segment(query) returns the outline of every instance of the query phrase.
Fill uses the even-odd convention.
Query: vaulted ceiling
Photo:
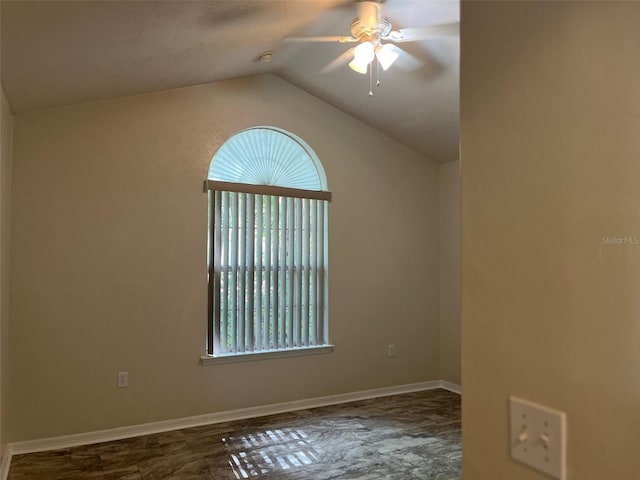
[[[459,129],[459,37],[453,36],[400,44],[404,49],[424,64],[417,70],[408,73],[395,65],[380,74],[380,86],[373,86],[374,95],[369,97],[370,77],[353,72],[346,64],[328,73],[322,73],[322,69],[352,45],[336,43],[287,43],[282,38],[294,35],[348,35],[356,11],[355,0],[317,0],[101,1],[49,1],[2,0],[0,6],[1,80],[10,105],[17,114],[50,107],[162,90],[265,73],[275,74],[438,162],[458,159]],[[459,22],[459,0],[385,0],[384,11],[395,29]],[[264,51],[273,51],[272,61],[265,64],[254,60]]]

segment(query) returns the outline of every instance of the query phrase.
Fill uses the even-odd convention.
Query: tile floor
[[[110,442],[13,457],[8,480],[65,480],[88,479],[121,480],[236,480],[245,478],[323,480],[336,479],[460,480],[461,476],[461,421],[459,395],[438,389],[299,411],[264,417],[192,428]]]

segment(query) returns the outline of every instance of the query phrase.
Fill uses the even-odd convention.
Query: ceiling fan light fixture
[[[389,44],[385,44],[380,46],[376,49],[375,54],[381,67],[386,71],[395,61],[399,57],[399,52],[395,49],[393,45]]]
[[[365,62],[359,61],[360,60],[354,58],[348,65],[354,71],[361,74],[367,74],[369,62]]]
[[[372,62],[375,57],[375,49],[373,43],[366,41],[359,44],[354,50],[354,59],[349,63],[349,67],[356,72],[362,74],[366,74],[368,70],[368,65]]]
[[[373,61],[375,55],[375,51],[373,43],[366,41],[361,43],[355,48],[354,53],[354,60],[355,60],[362,64],[366,63],[367,64]]]

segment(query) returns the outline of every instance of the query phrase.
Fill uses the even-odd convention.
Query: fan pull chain
[[[380,86],[380,64],[376,57],[376,86]]]
[[[373,66],[374,65],[370,64],[369,72],[370,76],[370,85],[369,96],[371,97],[374,95],[373,90]]]

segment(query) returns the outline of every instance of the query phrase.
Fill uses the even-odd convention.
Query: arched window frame
[[[331,199],[323,167],[315,152],[301,138],[287,131],[273,127],[254,127],[236,133],[219,148],[211,161],[205,186],[209,200],[208,281],[208,317],[207,354],[202,357],[203,364],[222,363],[285,356],[332,352],[328,336],[328,296],[327,225],[328,203]]]

